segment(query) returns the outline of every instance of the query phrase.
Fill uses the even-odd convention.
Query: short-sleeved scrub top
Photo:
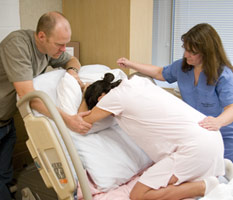
[[[205,116],[187,104],[185,102],[152,83],[149,79],[136,76],[129,80],[125,78],[119,86],[113,89],[102,98],[96,106],[102,109],[110,112],[114,114],[117,121],[122,129],[139,145],[156,164],[151,167],[140,177],[139,181],[149,187],[156,189],[162,187],[166,187],[172,175],[175,175],[178,179],[177,184],[187,181],[195,181],[210,176],[224,175],[223,150],[223,143],[220,131],[209,131],[199,126],[197,122]]]
[[[181,59],[176,61],[170,65],[164,67],[162,74],[166,81],[170,83],[177,82],[182,98],[184,101],[202,113],[207,116],[211,116],[216,117],[222,113],[225,107],[233,103],[233,73],[228,67],[224,67],[223,71],[217,81],[215,85],[207,85],[206,77],[204,73],[205,72],[201,72],[199,77],[198,84],[194,86],[194,71],[193,69],[187,72],[183,72],[181,68],[183,59]],[[233,161],[233,122],[227,126],[221,128],[220,130],[222,134],[224,142],[225,153],[224,154],[225,158],[227,158]]]

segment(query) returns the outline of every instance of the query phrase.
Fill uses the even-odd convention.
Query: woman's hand
[[[204,128],[211,131],[218,131],[222,126],[220,120],[217,120],[219,119],[211,116],[209,116],[203,119],[203,120],[199,122],[199,125]]]
[[[130,67],[130,61],[127,59],[123,57],[121,59],[120,57],[117,61],[117,63],[120,67],[125,68]]]

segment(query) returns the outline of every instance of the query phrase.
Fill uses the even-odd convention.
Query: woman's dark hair
[[[200,23],[202,24],[198,24],[192,28],[186,33],[182,35],[181,39],[183,42],[183,47],[187,50],[195,54],[197,53],[201,55],[202,57],[202,65],[203,71],[207,78],[207,85],[211,85],[215,84],[223,70],[223,67],[226,66],[230,68],[233,72],[233,68],[230,62],[227,57],[223,47],[222,42],[218,34],[214,28],[210,25],[206,23]],[[184,58],[183,61],[182,68],[183,72],[185,72],[189,71],[194,67],[187,63],[186,58]]]
[[[120,84],[122,80],[121,79],[115,82],[111,82],[114,80],[114,75],[110,73],[106,73],[103,80],[99,80],[95,82],[89,86],[87,88],[84,97],[85,100],[88,108],[90,111],[98,102],[98,98],[104,93],[106,94],[112,89]]]

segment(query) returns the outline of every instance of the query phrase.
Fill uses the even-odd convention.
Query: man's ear
[[[42,31],[41,31],[37,34],[37,38],[38,37],[40,41],[42,41],[46,40],[46,34]]]
[[[102,93],[101,96],[98,97],[98,101],[100,101],[102,97],[106,95],[106,93]]]

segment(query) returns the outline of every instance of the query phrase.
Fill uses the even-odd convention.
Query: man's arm
[[[82,89],[86,86],[84,84],[80,79],[78,75],[78,73],[80,69],[81,65],[77,58],[76,57],[72,57],[67,63],[65,67],[68,73],[72,75],[78,82],[82,90],[84,90]]]
[[[76,57],[72,56],[74,57],[70,57],[72,58],[67,62],[65,67],[66,69],[70,67],[76,68],[79,72],[81,65],[79,61]]]
[[[89,112],[85,112],[79,113],[73,116],[69,115],[58,108],[57,108],[67,126],[67,127],[73,131],[80,133],[84,133],[88,132],[91,127],[91,124],[87,123],[81,118],[89,114]],[[14,82],[13,84],[19,97],[20,98],[21,98],[28,93],[34,91],[33,82],[34,81],[30,80],[28,81]],[[43,103],[39,98],[35,98],[30,102],[30,106],[34,109],[48,117],[51,118],[51,116],[47,109]]]

